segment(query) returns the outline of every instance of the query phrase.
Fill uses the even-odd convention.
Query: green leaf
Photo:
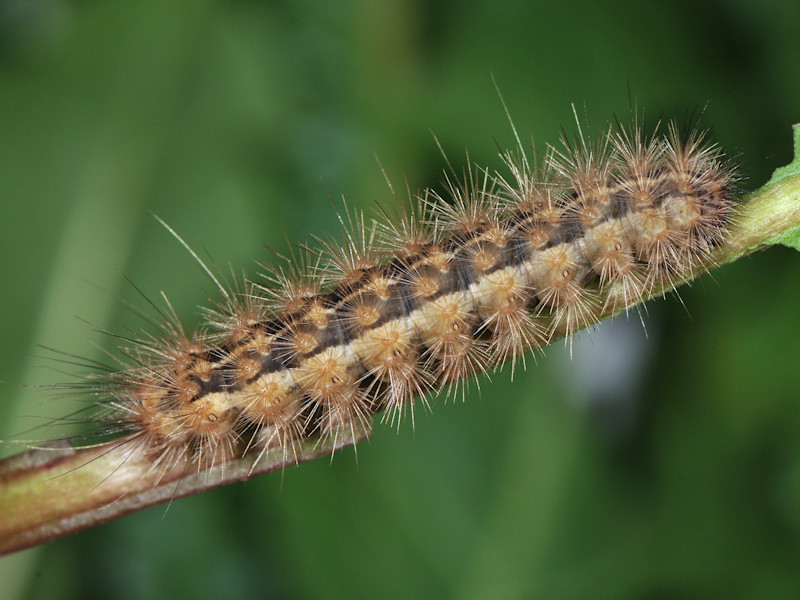
[[[780,194],[782,203],[793,204],[800,202],[800,179],[793,182],[790,178],[800,174],[800,124],[794,124],[793,129],[794,159],[790,164],[776,169],[771,178],[759,191],[770,192],[772,187],[781,184]],[[770,240],[769,244],[780,244],[796,250],[800,251],[800,227],[795,227]]]
[[[800,173],[800,124],[794,124],[793,128],[794,154],[794,158],[792,162],[786,166],[777,168],[774,172],[771,178],[767,183],[765,187],[774,184],[778,183],[784,179],[793,175]]]

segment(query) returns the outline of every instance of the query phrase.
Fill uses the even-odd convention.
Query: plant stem
[[[11,457],[0,462],[0,555],[23,549],[106,522],[136,511],[295,464],[331,454],[343,447],[356,444],[367,436],[366,432],[355,431],[352,435],[339,435],[336,441],[308,442],[298,450],[297,456],[286,457],[279,449],[265,452],[260,458],[256,452],[201,471],[190,460],[182,459],[167,471],[153,465],[153,460],[130,445],[113,442],[87,448],[74,448],[65,440]]]

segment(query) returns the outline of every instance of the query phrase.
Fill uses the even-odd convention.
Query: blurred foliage
[[[574,127],[570,102],[595,131],[615,115],[627,120],[632,104],[647,107],[648,121],[703,109],[719,143],[741,159],[745,187],[756,188],[791,157],[790,124],[800,120],[800,5],[795,0],[544,2],[301,0],[273,2],[0,0],[0,273],[3,320],[0,365],[0,437],[42,437],[34,427],[81,404],[25,386],[63,381],[76,367],[54,363],[39,345],[101,360],[115,341],[92,328],[124,333],[144,325],[124,303],[155,313],[121,273],[158,304],[162,288],[189,327],[215,290],[192,260],[148,213],[155,212],[219,267],[261,271],[251,259],[270,260],[270,251],[338,228],[332,204],[371,209],[391,200],[375,154],[401,197],[409,187],[439,186],[444,165],[431,130],[455,166],[471,160],[501,170],[496,148],[514,144],[493,76],[522,135],[532,134],[540,149]],[[573,362],[560,344],[510,380],[507,371],[482,380],[465,404],[438,401],[432,415],[418,415],[416,430],[378,425],[372,441],[336,456],[144,512],[0,561],[0,598],[12,598],[357,597],[588,598],[797,598],[800,594],[800,408],[798,397],[800,256],[778,247],[727,267],[646,310],[646,340],[636,315],[577,341]],[[621,352],[620,364],[599,362],[612,350]]]

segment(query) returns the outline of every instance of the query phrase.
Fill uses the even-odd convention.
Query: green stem
[[[113,442],[89,448],[72,448],[65,440],[0,461],[0,555],[13,552],[100,524],[139,510],[193,494],[330,454],[343,447],[356,444],[367,436],[366,432],[355,431],[350,435],[340,435],[336,441],[329,440],[306,443],[295,456],[287,457],[278,449],[266,452],[259,458],[258,451],[199,472],[195,464],[184,458],[167,471],[154,465],[151,458],[129,445]]]

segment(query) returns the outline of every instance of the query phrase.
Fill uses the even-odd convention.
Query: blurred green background
[[[62,381],[67,377],[37,344],[97,359],[112,341],[92,327],[123,333],[143,325],[117,298],[148,310],[124,274],[153,299],[163,290],[190,327],[214,286],[149,213],[158,214],[200,252],[255,275],[271,249],[337,229],[333,203],[369,209],[391,199],[375,155],[399,190],[439,184],[444,165],[433,134],[456,166],[466,158],[499,170],[498,148],[512,146],[513,137],[492,79],[496,80],[518,129],[542,147],[573,126],[570,102],[598,129],[615,115],[628,119],[631,94],[654,120],[704,107],[716,139],[742,162],[745,188],[756,188],[791,157],[790,125],[800,119],[800,4],[795,1],[561,2],[385,2],[366,0],[256,2],[0,0],[0,222],[1,340],[0,438],[42,436],[26,430],[74,409],[74,403],[26,386]],[[671,297],[648,305],[644,332],[636,315],[578,339],[572,361],[561,343],[514,378],[499,372],[464,404],[437,402],[432,415],[418,416],[416,430],[378,425],[371,442],[324,459],[155,509],[0,560],[0,598],[18,598],[587,598],[800,598],[800,403],[798,397],[800,255],[778,247],[725,268]]]

